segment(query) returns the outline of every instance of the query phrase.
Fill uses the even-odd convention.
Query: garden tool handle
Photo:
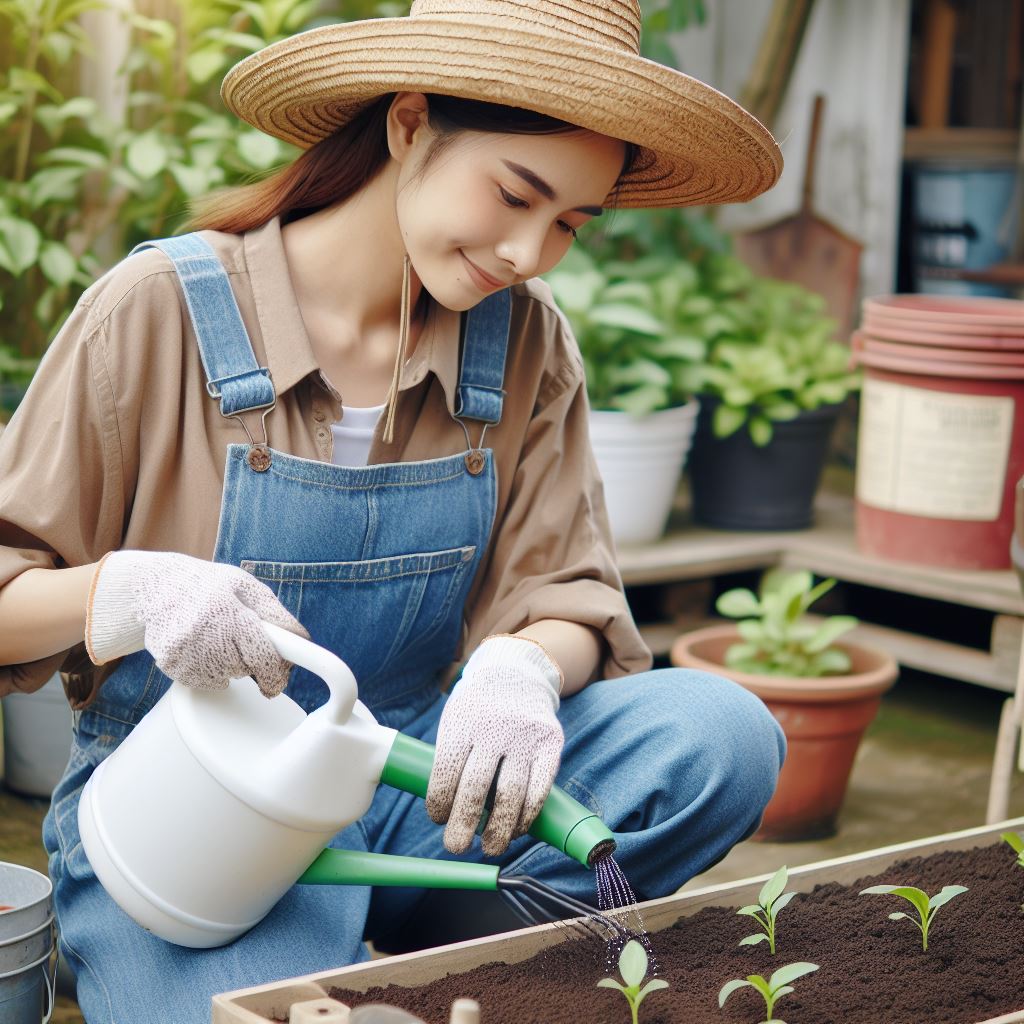
[[[596,814],[575,800],[559,787],[553,786],[538,815],[529,829],[529,834],[557,848],[586,867],[592,867],[597,859],[612,853],[616,846],[614,835]],[[433,745],[400,733],[396,735],[381,776],[381,782],[425,799],[435,751]]]
[[[498,891],[499,866],[461,860],[446,860],[374,853],[363,851],[327,848],[323,850],[298,880],[298,884],[344,884],[489,891]]]
[[[346,663],[334,653],[305,638],[272,623],[264,621],[262,625],[267,635],[282,658],[315,674],[327,684],[330,694],[329,701],[312,713],[325,717],[336,724],[342,725],[348,721],[358,696],[357,684],[353,673]]]

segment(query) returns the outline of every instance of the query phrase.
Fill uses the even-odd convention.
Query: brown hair
[[[239,234],[256,228],[279,216],[284,224],[346,199],[374,178],[385,165],[389,155],[386,132],[387,115],[396,94],[387,94],[372,102],[352,120],[298,156],[292,163],[253,183],[220,190],[193,203],[186,230],[213,230]],[[578,126],[528,110],[450,96],[428,95],[428,122],[436,134],[427,152],[424,168],[461,132],[468,131],[520,134],[561,134],[579,131]],[[628,142],[620,179],[631,169],[639,150]]]

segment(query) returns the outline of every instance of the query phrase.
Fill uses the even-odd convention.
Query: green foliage
[[[762,941],[768,941],[771,955],[776,953],[776,935],[775,930],[777,914],[789,904],[796,892],[783,892],[788,880],[788,870],[784,864],[764,885],[760,891],[757,904],[743,907],[737,911],[738,915],[751,916],[764,931],[747,936],[740,940],[739,945],[755,945]]]
[[[889,920],[909,919],[918,927],[922,934],[923,950],[928,949],[928,931],[935,914],[939,908],[961,893],[968,891],[966,887],[959,885],[944,886],[940,892],[930,898],[922,889],[910,886],[876,885],[861,891],[859,895],[870,894],[892,894],[907,900],[917,912],[917,919],[903,912],[889,913]]]
[[[0,0],[0,38],[8,37],[13,58],[0,82],[0,340],[16,345],[21,356],[38,359],[88,283],[143,239],[171,234],[186,217],[188,201],[219,186],[243,182],[289,160],[298,151],[229,116],[218,98],[220,79],[232,64],[274,40],[325,22],[407,13],[409,3],[380,3],[361,0],[220,0],[183,2],[168,21],[123,11],[110,0]],[[109,77],[112,55],[95,49],[111,44],[105,29],[88,36],[77,20],[86,10],[119,20],[128,35],[127,51],[116,71],[116,85],[129,99],[123,116],[101,108],[94,99],[73,95],[83,71],[91,67],[95,77]]]
[[[737,990],[744,987],[751,987],[761,994],[766,1004],[766,1017],[765,1024],[785,1024],[773,1017],[774,1005],[781,997],[794,991],[791,983],[799,978],[819,969],[819,965],[807,962],[796,962],[776,970],[767,981],[762,975],[750,975],[744,979],[735,979],[728,982],[720,990],[718,1000],[720,1008],[724,1006],[727,999]]]
[[[836,579],[829,579],[815,585],[811,572],[775,570],[764,573],[757,596],[747,588],[732,589],[720,595],[716,602],[716,610],[724,616],[740,619],[737,627],[743,640],[727,648],[725,659],[728,666],[740,671],[758,674],[816,678],[849,672],[850,661],[846,652],[832,646],[838,638],[858,624],[856,617],[842,615],[828,617],[823,620],[806,615],[809,607],[835,585]]]
[[[638,1011],[643,999],[652,992],[669,987],[668,982],[658,979],[653,979],[644,986],[643,982],[648,968],[648,957],[641,943],[635,940],[630,940],[625,945],[620,955],[618,964],[622,984],[612,978],[603,978],[597,983],[598,987],[614,988],[623,993],[629,1005],[632,1024],[638,1024]]]
[[[1016,865],[1024,868],[1024,835],[1016,832],[1006,832],[1001,834],[1001,838],[1012,848],[1017,855]]]
[[[557,302],[570,320],[584,359],[590,401],[594,408],[618,410],[638,415],[688,402],[698,381],[698,369],[707,349],[702,339],[688,329],[686,309],[695,295],[696,275],[689,264],[652,255],[631,263],[612,260],[599,265],[582,247],[574,247],[547,277]]]

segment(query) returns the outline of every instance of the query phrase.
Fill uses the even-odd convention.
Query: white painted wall
[[[731,231],[761,226],[796,211],[800,203],[813,97],[819,91],[826,99],[816,170],[815,211],[866,245],[861,268],[862,295],[894,291],[910,6],[910,0],[817,0],[774,130],[787,163],[781,180],[772,191],[748,204],[722,207],[720,223]],[[754,60],[773,0],[707,0],[707,24],[682,32],[674,42],[683,69],[734,97],[738,96]]]

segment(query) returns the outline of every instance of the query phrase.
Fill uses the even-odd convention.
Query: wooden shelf
[[[1016,158],[1019,145],[1019,132],[1010,129],[964,128],[942,128],[932,129],[909,127],[905,129],[903,153],[905,161],[915,161],[964,160],[981,163],[988,162],[1012,163]]]
[[[1018,654],[1024,629],[1024,595],[1013,570],[987,571],[950,570],[901,563],[870,557],[858,551],[854,535],[853,499],[845,495],[822,493],[817,501],[815,526],[795,532],[732,532],[694,526],[685,507],[675,512],[666,536],[654,544],[621,548],[618,562],[625,586],[681,582],[776,566],[810,570],[818,575],[902,594],[984,610],[993,614],[991,644],[986,651],[868,622],[859,627],[860,638],[890,652],[905,666],[1009,692],[1014,690]],[[676,633],[697,623],[653,623],[642,628],[646,640],[656,654],[666,654]]]

